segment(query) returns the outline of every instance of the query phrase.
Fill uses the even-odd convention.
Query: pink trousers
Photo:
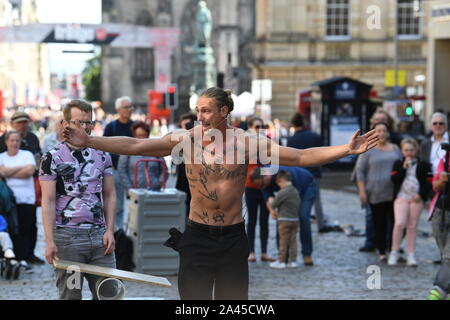
[[[407,230],[406,234],[407,242],[407,252],[410,254],[414,253],[415,248],[417,225],[421,212],[424,206],[423,201],[417,202],[401,198],[397,198],[394,202],[394,206],[395,224],[393,229],[392,250],[395,251],[399,251],[405,228]]]

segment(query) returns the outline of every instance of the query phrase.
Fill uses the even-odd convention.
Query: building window
[[[349,61],[351,56],[350,53],[350,47],[351,49],[350,43],[344,43],[346,42],[340,43],[341,42],[337,43],[330,42],[332,43],[326,43],[325,50],[325,60],[332,61]]]
[[[133,79],[139,81],[145,81],[152,80],[154,76],[154,60],[153,49],[147,48],[135,48],[134,51],[134,56]],[[153,25],[153,19],[150,13],[146,10],[142,10],[137,13],[136,23],[135,24],[139,26],[144,26],[149,27]]]
[[[327,0],[326,17],[326,39],[350,39],[350,0]]]
[[[154,68],[154,64],[153,49],[139,48],[135,50],[134,69],[133,78],[137,80],[150,80],[153,78]]]
[[[418,11],[420,7],[420,0],[398,0],[397,19],[397,26],[398,34],[399,38],[416,38],[420,37],[420,16]]]
[[[408,42],[401,42],[399,46],[399,55],[401,60],[407,61],[424,59],[423,55],[422,54],[422,44],[420,43],[411,42],[407,41]]]

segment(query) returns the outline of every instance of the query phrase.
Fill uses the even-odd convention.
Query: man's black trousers
[[[249,245],[244,222],[227,226],[212,226],[198,223],[188,220],[187,226],[178,246],[180,254],[180,262],[178,280],[179,295],[182,300],[209,300],[213,299],[220,300],[248,300],[248,284],[249,280],[248,265]]]

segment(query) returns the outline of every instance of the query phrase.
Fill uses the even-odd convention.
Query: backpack
[[[117,269],[128,271],[133,271],[136,266],[133,262],[133,242],[131,238],[127,236],[123,229],[119,229],[114,233],[115,241],[115,249],[116,263]]]
[[[14,194],[10,187],[7,184],[4,179],[0,179],[0,213],[5,219],[7,223],[8,227],[8,231],[11,236],[18,234],[18,219],[16,202]]]

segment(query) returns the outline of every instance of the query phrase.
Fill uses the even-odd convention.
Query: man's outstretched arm
[[[170,134],[160,139],[141,139],[126,137],[100,137],[87,135],[83,129],[79,126],[77,127],[66,127],[64,130],[63,135],[66,141],[70,144],[77,147],[88,147],[116,154],[129,155],[137,155],[161,157],[170,155],[172,148],[176,145],[178,141],[173,141]]]
[[[164,137],[156,139],[140,139],[128,137],[104,137],[90,136],[86,145],[88,147],[116,154],[127,155],[137,155],[159,157],[164,157],[170,154],[172,149],[175,144],[171,140],[170,134]]]
[[[376,146],[378,142],[378,137],[375,131],[373,130],[359,137],[360,129],[351,138],[348,144],[336,146],[322,147],[303,149],[298,149],[280,146],[278,148],[280,165],[293,166],[314,166],[326,164],[352,154],[360,154]]]

